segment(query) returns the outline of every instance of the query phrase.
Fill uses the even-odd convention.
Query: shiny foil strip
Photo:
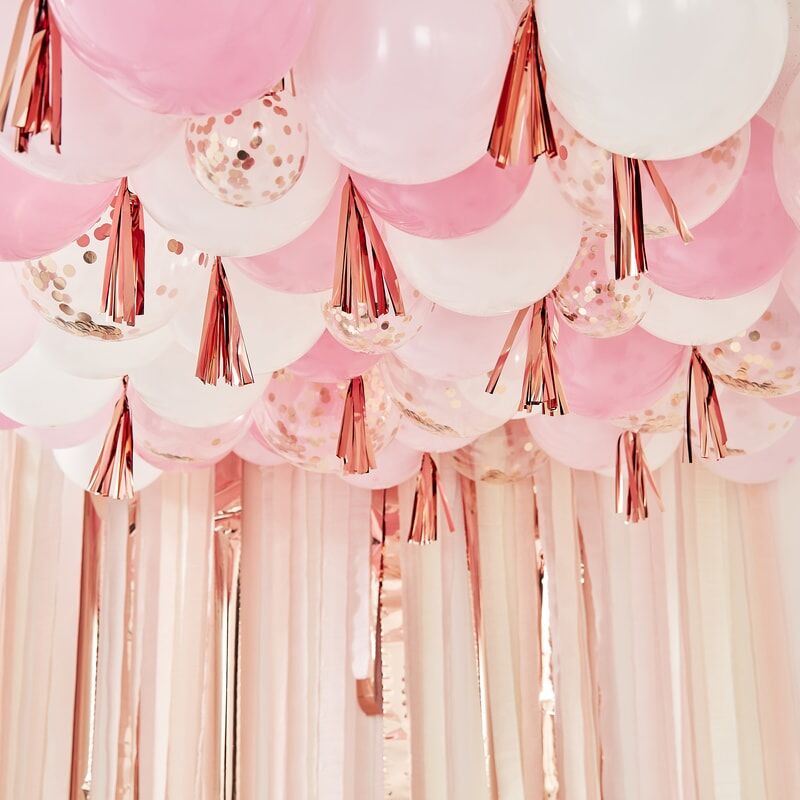
[[[130,499],[134,498],[133,465],[133,431],[127,395],[128,375],[122,378],[122,392],[115,405],[110,425],[105,437],[101,451],[92,472],[87,490],[92,494],[114,499]]]
[[[692,428],[692,406],[694,405],[697,422],[697,431],[701,458],[705,459],[714,457],[718,460],[729,455],[726,431],[712,373],[697,347],[693,346],[688,375],[688,387],[686,411],[686,455],[689,463],[693,462]]]
[[[113,204],[109,240],[104,272],[102,305],[101,310],[117,323],[125,323],[129,326],[135,326],[136,317],[144,313],[145,263],[145,232],[141,206],[138,196],[129,190],[127,178],[122,178]]]
[[[480,554],[478,536],[477,492],[475,481],[459,474],[464,520],[466,557],[470,583],[470,595],[473,629],[473,636],[479,692],[486,779],[490,798],[494,800],[498,797],[497,775],[495,759],[492,717],[488,685],[488,668],[486,656],[486,645],[482,625]]]
[[[428,453],[423,453],[420,470],[417,476],[408,541],[417,544],[428,544],[438,540],[438,506],[440,498],[449,530],[453,532],[455,528],[450,508],[445,493],[439,483],[438,470],[432,456]]]
[[[342,460],[345,474],[365,474],[376,467],[375,457],[366,424],[366,402],[363,378],[359,376],[350,380],[346,394],[337,448],[337,457]]]
[[[663,512],[663,503],[657,485],[647,464],[640,434],[634,431],[624,431],[618,439],[616,461],[615,480],[616,514],[624,514],[627,523],[636,523],[648,519],[648,486]]]
[[[240,386],[252,384],[254,380],[240,324],[221,257],[215,257],[213,261],[195,375],[205,384],[215,385],[221,381],[231,386]]]
[[[23,0],[19,10],[11,41],[0,90],[0,131],[4,130],[17,66],[22,47],[22,42],[29,13],[34,10],[33,30],[26,58],[19,83],[17,98],[12,115],[12,124],[16,128],[15,145],[16,152],[27,152],[30,137],[45,130],[50,130],[51,145],[60,153],[61,142],[62,88],[62,66],[60,33],[51,16],[47,0]]]
[[[336,269],[334,279],[331,306],[360,319],[363,314],[372,322],[389,312],[390,303],[394,314],[400,316],[405,314],[405,310],[396,271],[368,207],[349,175],[342,190],[337,248]]]
[[[545,93],[546,74],[540,50],[538,28],[532,1],[526,8],[519,21],[505,78],[489,141],[488,151],[499,167],[522,162],[534,163],[541,154],[552,158],[558,153]]]
[[[486,388],[487,394],[495,391],[505,365],[527,314],[531,313],[523,384],[518,411],[529,412],[537,408],[540,413],[552,416],[567,414],[569,410],[561,382],[556,355],[558,330],[556,320],[551,323],[546,298],[537,301],[529,308],[518,311]]]

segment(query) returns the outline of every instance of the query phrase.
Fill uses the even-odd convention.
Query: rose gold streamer
[[[125,322],[129,326],[135,326],[136,316],[144,314],[145,260],[145,236],[141,206],[138,196],[129,190],[127,178],[122,178],[113,205],[110,231],[104,275],[102,305],[102,311],[117,323]]]
[[[645,160],[643,163],[646,169],[664,207],[669,214],[675,227],[683,242],[686,243],[692,242],[694,238],[669,191],[655,166],[654,162]]]
[[[532,1],[520,18],[488,146],[488,151],[500,167],[521,162],[534,163],[541,154],[553,157],[558,153],[545,93],[546,75],[540,50],[538,28]]]
[[[132,499],[134,495],[133,470],[133,432],[127,394],[128,376],[122,378],[122,393],[115,406],[110,425],[99,456],[92,473],[87,490],[92,494],[115,499]]]
[[[436,541],[438,537],[438,501],[440,498],[449,530],[453,532],[455,528],[448,501],[438,478],[438,470],[432,456],[428,453],[423,453],[420,470],[417,476],[410,529],[407,541],[417,544],[428,544]]]
[[[365,474],[376,467],[375,458],[366,423],[366,402],[363,378],[359,376],[350,380],[346,394],[340,431],[337,448],[337,457],[342,460],[345,474]]]
[[[0,132],[4,129],[28,14],[34,8],[33,30],[26,59],[21,75],[16,103],[12,115],[12,124],[16,129],[15,146],[16,152],[27,152],[30,137],[45,130],[50,130],[51,143],[60,153],[61,135],[61,42],[60,33],[50,14],[47,0],[27,0],[23,0],[15,24],[0,90]]]
[[[568,406],[561,382],[556,356],[557,338],[557,321],[550,321],[546,298],[535,302],[531,308],[518,311],[486,388],[486,393],[494,393],[510,353],[526,315],[531,312],[525,368],[521,397],[518,409],[528,413],[538,406],[540,413],[554,416],[568,413]]]
[[[701,458],[710,458],[714,453],[717,460],[724,458],[730,454],[727,445],[727,436],[719,402],[714,383],[713,375],[697,347],[692,347],[688,378],[688,389],[686,411],[686,453],[689,463],[693,462],[692,434],[692,406],[693,400],[697,417],[699,446]]]
[[[331,306],[360,318],[362,309],[371,322],[388,313],[390,304],[396,317],[404,315],[405,311],[396,271],[368,207],[349,175],[342,190],[336,264]]]
[[[663,512],[663,505],[659,491],[646,460],[639,432],[625,430],[618,439],[615,476],[616,512],[625,515],[626,523],[636,523],[648,519],[648,485]]]
[[[252,384],[254,380],[240,324],[221,257],[215,257],[210,278],[201,339],[196,366],[196,376],[205,384],[215,385],[221,380],[231,386],[240,386]]]

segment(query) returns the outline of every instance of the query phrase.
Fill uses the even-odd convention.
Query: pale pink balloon
[[[772,398],[765,398],[766,402],[778,410],[795,417],[800,416],[800,392],[790,395]]]
[[[88,418],[72,423],[62,425],[41,427],[26,427],[20,430],[20,435],[50,449],[57,449],[74,447],[86,442],[95,436],[107,430],[109,425],[116,401],[116,397],[114,399]]]
[[[0,430],[10,430],[17,429],[23,427],[15,421],[4,415],[0,414]]]
[[[0,294],[3,304],[3,311],[0,315],[0,371],[7,369],[25,354],[35,341],[41,320],[39,315],[28,302],[18,285],[14,272],[10,264],[0,264]]]
[[[0,184],[3,188],[0,194],[0,261],[14,261],[37,258],[59,250],[86,230],[106,209],[116,188],[114,183],[77,185],[52,181],[22,169],[4,156],[0,156]]]
[[[253,424],[246,435],[234,448],[233,452],[243,460],[258,466],[266,467],[275,466],[288,463],[284,458],[271,448],[259,431],[257,426]]]
[[[532,174],[532,165],[525,164],[498,169],[494,159],[487,154],[466,169],[450,177],[429,183],[410,184],[390,183],[376,180],[367,176],[354,175],[353,179],[371,209],[387,222],[395,227],[414,235],[431,238],[447,238],[465,236],[491,226],[513,207],[523,194]]]
[[[455,451],[473,442],[475,437],[458,437],[439,434],[421,427],[405,417],[401,419],[396,439],[411,448],[421,452],[444,453]]]
[[[557,356],[563,386],[570,410],[584,416],[609,419],[640,410],[666,393],[680,370],[686,366],[688,349],[656,338],[638,327],[622,335],[609,338],[597,338],[580,335],[562,323],[560,328]]]
[[[573,412],[563,416],[553,417],[541,415],[532,415],[525,420],[537,445],[553,459],[574,469],[597,471],[613,465],[620,432],[619,428],[604,420],[584,417]]]
[[[800,235],[782,205],[772,172],[772,146],[774,131],[768,123],[757,117],[751,121],[751,144],[749,157],[742,177],[728,202],[708,220],[693,229],[694,241],[686,245],[677,237],[648,242],[647,253],[650,279],[658,285],[674,293],[702,299],[719,299],[742,295],[764,284],[785,267],[800,239]]]
[[[224,4],[210,0],[139,0],[133,7],[95,0],[55,0],[51,5],[64,37],[77,54],[118,92],[140,106],[162,113],[183,115],[225,111],[267,92],[285,75],[301,51],[310,30],[315,4],[312,0],[233,0]]]
[[[399,485],[416,475],[420,468],[422,453],[394,439],[376,456],[377,468],[364,475],[342,475],[343,480],[353,486],[365,489],[383,489]]]
[[[381,356],[355,352],[349,349],[337,341],[327,330],[322,335],[307,353],[288,367],[296,376],[319,382],[334,382],[347,379],[361,375],[373,367],[379,360]]]
[[[762,399],[739,394],[723,385],[718,385],[717,392],[728,439],[727,446],[733,454],[751,454],[766,449],[783,436],[794,423],[794,417],[779,410]]]

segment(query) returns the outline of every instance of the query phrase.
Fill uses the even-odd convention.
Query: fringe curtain
[[[765,487],[736,487],[699,468],[672,462],[656,473],[667,511],[633,528],[615,516],[611,481],[550,464],[531,482],[476,484],[485,674],[496,788],[487,777],[459,479],[447,463],[441,472],[455,519],[455,533],[440,529],[438,542],[423,547],[401,542],[410,759],[407,797],[468,800],[601,800],[783,800],[800,792],[800,547],[796,518],[797,476]],[[289,800],[378,800],[384,796],[382,724],[359,709],[354,679],[366,677],[369,655],[369,492],[347,487],[337,479],[291,469],[245,467],[243,484],[241,609],[234,791],[224,796],[219,787],[219,719],[214,707],[214,474],[210,471],[167,474],[140,495],[135,512],[117,501],[94,501],[103,547],[97,566],[101,590],[90,760],[90,798]],[[64,479],[49,454],[15,435],[1,434],[0,456],[0,797],[70,798],[76,684],[86,679],[77,664],[84,494]],[[408,529],[414,482],[400,488],[401,532]],[[554,732],[545,686],[552,665],[555,691]],[[545,563],[547,595],[541,595],[540,557]]]

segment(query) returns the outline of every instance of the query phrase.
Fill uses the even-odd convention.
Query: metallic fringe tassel
[[[556,355],[557,337],[557,321],[550,321],[546,298],[542,298],[530,307],[518,311],[486,388],[486,393],[494,393],[505,365],[523,322],[530,310],[531,316],[525,370],[521,397],[518,410],[528,412],[539,406],[540,413],[552,416],[565,415],[569,410],[560,379]]]
[[[532,2],[524,12],[519,22],[487,150],[500,167],[521,162],[533,164],[540,155],[553,157],[558,153],[545,93],[546,75],[540,51],[538,29]]]
[[[28,15],[34,9],[33,31],[19,84],[17,99],[12,114],[12,125],[16,128],[15,147],[16,152],[27,152],[30,137],[49,129],[51,142],[56,151],[60,153],[62,104],[62,66],[60,33],[51,16],[47,0],[23,0],[19,10],[0,87],[0,132],[4,129]]]
[[[663,505],[657,485],[647,464],[639,432],[624,431],[618,439],[615,476],[616,512],[625,515],[626,523],[636,523],[648,519],[648,485],[662,510]]]
[[[366,402],[363,378],[359,376],[350,380],[345,399],[342,419],[337,449],[337,457],[342,460],[345,474],[366,474],[371,470],[376,468],[374,452],[370,441],[366,423]]]
[[[422,455],[421,467],[417,477],[408,541],[417,544],[428,544],[438,540],[438,499],[441,498],[443,508],[449,530],[453,532],[455,528],[450,508],[445,494],[439,483],[437,466],[429,452]]]
[[[714,453],[717,460],[727,457],[729,453],[727,446],[727,436],[713,377],[709,368],[697,347],[693,346],[688,376],[688,388],[686,412],[686,451],[688,463],[692,463],[693,459],[691,418],[693,401],[696,410],[700,456],[705,459],[710,458]]]
[[[115,406],[110,424],[99,456],[92,473],[87,491],[93,494],[114,499],[132,499],[134,495],[133,470],[133,432],[127,394],[128,376],[122,378],[122,393]]]
[[[215,385],[221,380],[232,386],[242,386],[252,384],[254,380],[238,317],[221,257],[216,257],[213,263],[208,292],[202,333],[195,374],[205,384]]]
[[[125,323],[129,326],[135,326],[136,317],[144,313],[145,264],[145,235],[141,205],[138,196],[129,190],[127,178],[122,178],[113,205],[111,224],[103,285],[102,310],[116,323]]]
[[[333,286],[331,306],[359,318],[363,315],[371,322],[388,313],[390,303],[395,315],[400,316],[405,314],[398,278],[392,262],[372,217],[371,212],[349,176],[342,190],[338,238],[336,268]]]

